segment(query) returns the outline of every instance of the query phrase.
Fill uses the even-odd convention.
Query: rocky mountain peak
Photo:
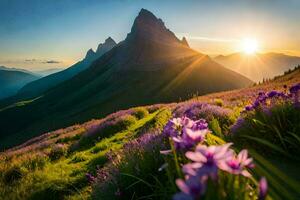
[[[90,48],[87,52],[85,58],[86,59],[90,59],[94,57],[96,53],[94,52],[92,48]]]
[[[185,37],[183,37],[181,41],[182,44],[188,47],[189,47],[189,45]]]
[[[101,53],[101,55],[105,52],[109,51],[111,49],[115,46],[116,46],[117,43],[110,37],[108,37],[105,41],[104,43],[100,43],[98,46],[97,51],[96,49],[96,54],[100,55]]]
[[[146,40],[150,41],[162,42],[167,43],[180,42],[180,40],[176,37],[174,33],[167,29],[163,21],[155,16],[154,14],[149,11],[145,9],[141,9],[141,10],[135,20],[130,32],[127,36],[126,40]]]

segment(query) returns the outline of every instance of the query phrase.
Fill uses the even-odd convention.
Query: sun
[[[258,48],[258,43],[256,39],[251,38],[247,38],[242,40],[242,45],[244,53],[249,54],[253,54],[257,52]]]

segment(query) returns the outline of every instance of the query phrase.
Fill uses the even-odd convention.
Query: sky
[[[0,0],[0,65],[11,67],[17,67],[32,70],[41,70],[51,68],[64,68],[70,66],[83,58],[90,47],[94,49],[109,36],[119,42],[125,39],[130,30],[134,20],[141,8],[147,9],[163,20],[168,28],[179,37],[186,36],[191,47],[203,53],[211,55],[226,54],[241,51],[242,41],[246,38],[256,39],[259,52],[277,52],[300,56],[300,0],[294,0],[200,0],[144,0],[42,0]]]

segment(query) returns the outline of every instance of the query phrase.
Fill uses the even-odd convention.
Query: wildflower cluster
[[[189,149],[195,145],[195,144],[203,142],[206,135],[209,131],[208,129],[208,125],[205,120],[202,119],[195,121],[187,117],[182,117],[184,118],[175,118],[170,120],[167,124],[164,129],[164,134],[167,136],[171,137],[171,138],[174,142],[176,150],[177,149]]]
[[[254,102],[252,104],[245,107],[245,111],[251,111],[256,109],[260,107],[264,107],[269,105],[273,106],[272,105],[279,101],[280,102],[281,101],[285,102],[290,101],[294,103],[294,105],[298,106],[299,105],[300,89],[300,83],[290,87],[289,89],[289,93],[276,91],[274,90],[267,93],[263,92],[259,92],[258,96]],[[287,87],[286,85],[285,88]]]
[[[234,142],[242,146],[247,146],[248,148],[252,148],[261,152],[271,154],[277,155],[278,153],[283,154],[287,153],[291,155],[299,155],[299,135],[300,125],[299,127],[300,114],[299,110],[300,106],[300,83],[299,83],[290,87],[284,86],[285,92],[272,91],[264,93],[265,92],[260,92],[257,98],[252,104],[245,107],[239,118],[231,128],[232,135]]]
[[[182,165],[182,172],[184,175],[184,179],[176,179],[176,185],[182,192],[175,194],[174,199],[178,200],[185,199],[197,199],[205,195],[209,181],[213,181],[214,183],[218,183],[219,172],[221,171],[230,175],[242,176],[247,178],[252,177],[248,170],[254,167],[253,159],[248,156],[248,150],[243,150],[237,155],[231,147],[232,143],[228,143],[221,145],[210,145],[205,144],[205,138],[210,131],[208,127],[207,123],[204,119],[196,120],[197,121],[192,120],[187,117],[183,117],[181,118],[172,118],[167,124],[164,130],[164,134],[170,138],[175,147],[176,154],[183,153],[184,160],[188,160],[189,162]],[[265,194],[261,194],[262,197],[265,197]],[[161,153],[165,154],[165,150]],[[265,182],[262,183],[266,185]],[[267,190],[265,189],[261,191]]]

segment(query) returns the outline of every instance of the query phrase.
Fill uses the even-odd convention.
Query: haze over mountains
[[[241,53],[236,53],[225,56],[221,55],[214,58],[215,61],[230,69],[243,75],[254,81],[258,82],[264,79],[268,79],[280,75],[284,72],[289,70],[300,64],[300,57],[292,56],[287,55],[278,53],[266,53],[262,54],[258,53],[253,55],[249,55]]]
[[[43,77],[59,71],[63,69],[61,69],[56,68],[37,71],[31,71],[20,68],[10,67],[0,66],[0,99],[8,98],[8,97],[16,95],[19,90],[27,84],[31,82],[39,79]]]
[[[169,30],[165,26],[162,20],[157,18],[149,11],[142,9],[135,20],[131,30],[124,41],[115,46],[110,37],[104,44],[109,43],[112,49],[101,56],[89,49],[85,59],[66,70],[41,79],[28,85],[21,90],[19,94],[30,97],[41,97],[22,106],[13,106],[0,110],[0,121],[4,123],[0,128],[2,147],[20,142],[43,132],[105,115],[112,112],[134,106],[156,103],[176,101],[182,99],[186,99],[194,95],[240,88],[250,86],[253,82],[247,78],[220,65],[207,56],[190,48],[185,38],[179,39]],[[14,125],[10,125],[13,119]],[[101,44],[100,49],[105,47]]]
[[[36,80],[40,78],[41,77],[37,75],[25,70],[3,67],[5,66],[0,66],[0,99],[8,97],[16,94],[18,90],[28,83],[32,81]]]
[[[38,74],[44,77],[45,76],[47,76],[58,72],[64,70],[61,68],[49,68],[51,69],[39,70],[33,71],[33,72]]]

